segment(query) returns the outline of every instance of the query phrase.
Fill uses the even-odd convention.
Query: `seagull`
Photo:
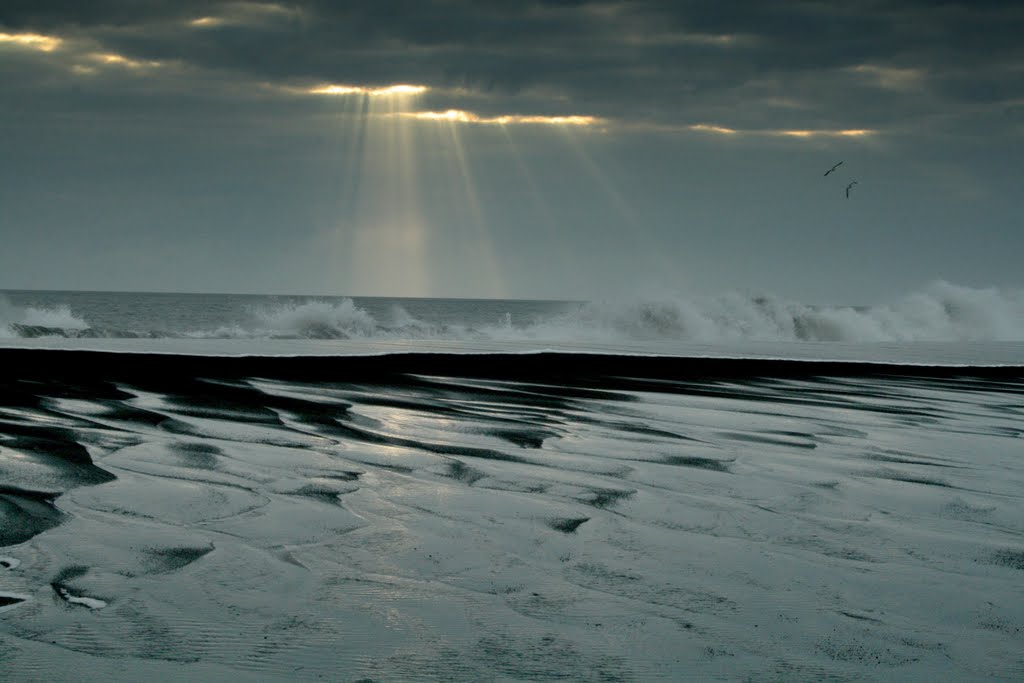
[[[845,195],[848,200],[849,197],[851,188],[858,183],[857,181],[853,181],[846,186]]]
[[[824,176],[827,176],[834,171],[841,165],[845,162],[841,161],[840,161],[827,171],[824,174]]]

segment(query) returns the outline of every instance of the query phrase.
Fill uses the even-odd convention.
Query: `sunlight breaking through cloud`
[[[332,85],[287,90],[293,94],[314,94],[339,96],[339,122],[348,122],[350,143],[340,162],[345,169],[339,189],[339,203],[334,224],[324,235],[323,248],[333,255],[342,281],[396,294],[430,290],[432,273],[429,268],[432,257],[429,230],[424,216],[418,171],[417,150],[411,124],[401,118],[400,114],[411,110],[418,97],[428,89],[424,86],[399,84],[373,88],[360,86]]]
[[[130,69],[157,68],[163,66],[163,62],[155,60],[137,60],[115,53],[93,53],[88,56],[91,60],[104,65],[116,66]]]
[[[766,132],[766,134],[782,136],[805,138],[818,137],[862,137],[872,135],[875,131],[864,129],[845,129],[843,130],[783,130]]]
[[[422,120],[442,121],[488,125],[527,125],[531,124],[573,126],[587,127],[603,123],[602,119],[592,116],[577,115],[559,116],[519,115],[502,115],[490,117],[483,117],[469,111],[450,109],[442,112],[434,111],[410,112],[400,114],[404,117]]]
[[[428,91],[428,87],[421,85],[399,84],[375,88],[370,88],[362,86],[327,84],[298,91],[306,94],[332,96],[360,95],[379,96],[402,95],[419,95]]]
[[[16,34],[6,33],[0,33],[0,46],[5,45],[43,52],[51,52],[60,48],[63,42],[61,38],[46,35],[30,33],[20,33]]]
[[[733,135],[739,132],[735,129],[721,126],[705,124],[695,124],[688,127],[691,130],[701,132],[706,132],[727,135]]]
[[[487,215],[476,187],[476,174],[459,125],[460,116],[444,116],[433,119],[445,125],[423,126],[417,119],[419,99],[429,90],[428,86],[407,84],[376,86],[330,84],[314,86],[278,88],[292,95],[319,95],[337,98],[339,123],[348,127],[346,149],[338,160],[341,180],[335,217],[322,235],[322,247],[338,265],[339,287],[365,287],[394,294],[430,291],[451,282],[452,273],[434,268],[442,244],[446,253],[458,253],[461,275],[476,281],[478,295],[501,296],[505,288]],[[427,173],[419,154],[424,150],[436,162]],[[430,197],[445,196],[443,212],[431,204]]]
[[[226,18],[220,17],[204,16],[189,21],[188,24],[194,27],[203,28],[210,28],[224,25],[230,22]]]
[[[758,136],[804,138],[841,137],[856,138],[876,135],[878,131],[870,129],[736,129],[718,125],[701,123],[685,126],[685,130],[695,132],[729,136]]]
[[[220,6],[227,11],[217,15],[204,15],[184,22],[190,27],[200,29],[207,29],[230,26],[265,23],[272,20],[284,18],[295,18],[301,16],[302,10],[297,7],[291,7],[276,3],[254,2],[230,2]]]
[[[139,59],[106,49],[102,44],[95,40],[87,38],[68,39],[52,35],[32,33],[0,33],[0,48],[11,47],[37,53],[37,58],[52,68],[63,69],[76,76],[94,76],[109,68],[115,68],[136,71],[165,67],[169,63],[156,60]]]

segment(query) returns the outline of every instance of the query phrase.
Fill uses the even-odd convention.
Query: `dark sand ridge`
[[[1009,365],[989,366],[909,365],[848,361],[795,360],[754,358],[705,358],[548,352],[526,353],[399,353],[371,356],[219,356],[129,353],[100,351],[0,348],[5,377],[23,379],[92,379],[121,382],[127,379],[193,377],[260,377],[316,381],[392,381],[395,375],[418,374],[544,382],[559,385],[560,396],[574,387],[605,386],[635,389],[632,379],[669,380],[836,377],[917,377],[933,379],[1015,380],[1024,378],[1024,366]]]

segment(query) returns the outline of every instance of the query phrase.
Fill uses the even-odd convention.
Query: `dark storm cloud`
[[[88,81],[69,74],[69,84],[99,91],[108,88],[146,95],[163,88],[216,98],[258,96],[257,85],[299,86],[325,82],[358,84],[419,83],[448,90],[429,99],[430,106],[472,108],[482,113],[580,113],[663,127],[710,123],[742,129],[920,129],[935,114],[971,116],[981,106],[1005,109],[1024,96],[1023,6],[1010,2],[755,1],[717,2],[507,2],[383,0],[372,2],[220,2],[103,0],[96,2],[9,2],[0,7],[0,24],[7,32],[28,31],[67,38],[70,52],[106,51],[163,66],[147,72],[144,85],[112,64]],[[2,69],[12,87],[30,90],[60,82],[60,55],[39,55],[34,70],[23,54],[14,68]],[[1006,116],[1009,131],[1018,123]]]

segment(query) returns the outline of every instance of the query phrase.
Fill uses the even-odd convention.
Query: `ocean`
[[[601,302],[464,300],[8,291],[0,299],[0,663],[6,680],[602,680],[920,680],[1008,681],[1024,679],[1024,599],[1024,299],[1019,292],[936,283],[885,304],[854,306],[800,303],[764,295],[652,296]]]
[[[137,293],[115,292],[0,291],[0,338],[113,338],[266,340],[270,339],[431,340],[624,345],[742,342],[1024,342],[1024,290],[968,287],[939,281],[885,303],[870,305],[830,305],[803,303],[767,294],[728,293],[701,296],[661,293],[590,302],[518,300]]]

